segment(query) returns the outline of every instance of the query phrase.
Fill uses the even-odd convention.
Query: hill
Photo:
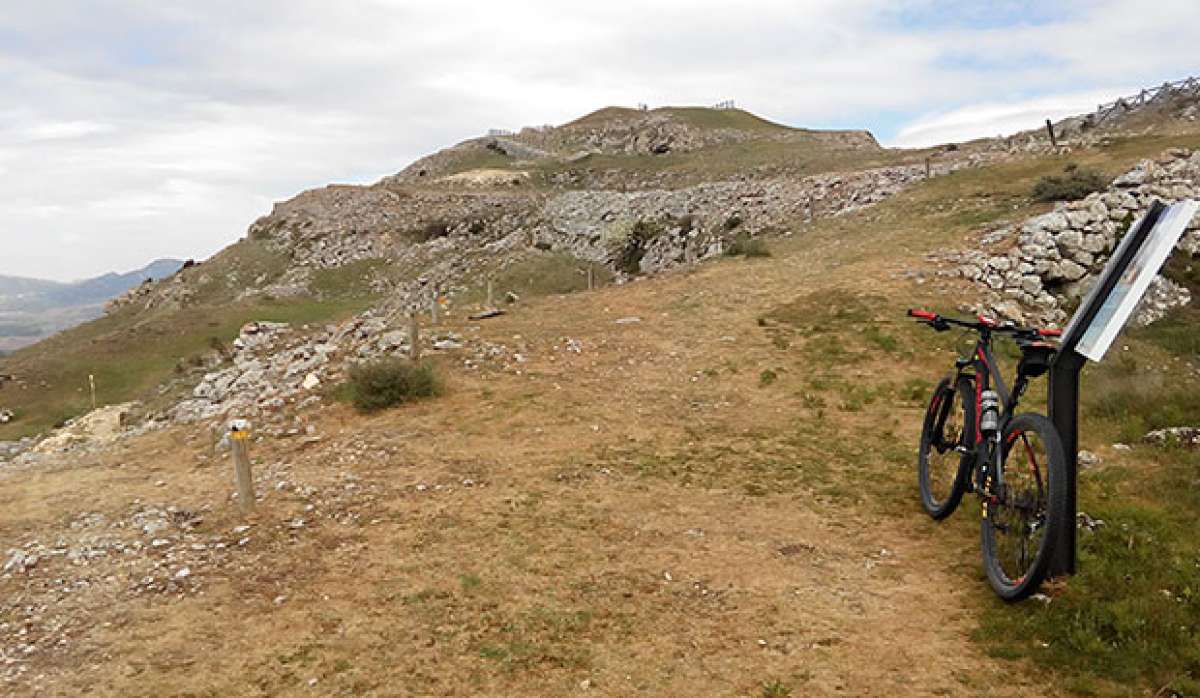
[[[87,410],[86,375],[96,374],[102,403],[117,403],[129,426],[90,437],[78,421],[43,448],[18,443],[0,470],[0,490],[16,493],[0,517],[10,547],[0,578],[0,621],[25,632],[0,639],[0,679],[21,693],[269,694],[600,695],[1126,695],[1195,692],[1200,544],[1194,539],[1197,451],[1143,440],[1148,430],[1183,426],[1199,412],[1195,307],[1185,302],[1121,339],[1128,350],[1085,374],[1083,445],[1094,457],[1081,479],[1081,574],[1016,608],[998,603],[981,580],[976,558],[978,509],[936,525],[919,511],[912,460],[929,389],[954,356],[955,341],[902,320],[912,304],[952,312],[1012,302],[1021,313],[1069,308],[1062,261],[1093,275],[1121,224],[1156,196],[1200,193],[1200,131],[1128,132],[1071,151],[1012,148],[1001,140],[919,152],[883,150],[864,140],[792,143],[789,129],[763,124],[768,136],[724,134],[736,115],[714,114],[674,152],[643,151],[644,112],[606,110],[543,140],[513,140],[549,155],[488,152],[486,168],[439,156],[368,187],[326,187],[278,204],[223,253],[114,301],[107,315],[0,362],[0,405],[17,409],[0,438],[29,436]],[[447,384],[444,396],[370,416],[337,399],[348,368],[365,358],[408,354],[410,312],[422,328],[421,351]],[[225,420],[252,417],[257,512],[235,510],[226,456],[213,448]],[[1074,203],[1040,203],[1031,194],[1039,180],[1071,165],[1098,171],[1112,184]],[[1200,293],[1189,246],[1166,269],[1173,283]],[[570,163],[556,154],[593,134],[603,151]],[[479,321],[489,278],[504,315]],[[735,172],[715,163],[737,147],[743,159]],[[443,297],[435,326],[428,310],[435,289]],[[1033,385],[1027,404],[1045,399],[1045,382]],[[587,291],[584,268],[600,279]]]
[[[78,282],[67,283],[0,275],[0,351],[9,351],[37,342],[54,333],[96,318],[103,314],[103,307],[106,302],[147,281],[167,278],[182,266],[182,261],[165,259],[155,261],[143,268],[123,274],[111,273]]]
[[[650,111],[607,109],[559,127],[528,129],[512,136],[477,138],[418,162],[371,186],[332,186],[301,193],[252,224],[245,238],[210,259],[155,284],[139,286],[108,304],[108,316],[7,358],[3,370],[40,389],[10,393],[3,399],[21,418],[0,429],[0,439],[35,435],[89,407],[80,387],[94,374],[107,401],[141,400],[156,407],[169,408],[221,360],[215,348],[232,342],[242,324],[256,319],[306,323],[340,320],[378,304],[374,312],[386,328],[400,326],[410,309],[427,307],[435,287],[447,293],[453,306],[466,307],[481,300],[486,277],[493,277],[500,296],[510,291],[521,297],[581,288],[581,265],[603,267],[616,282],[721,255],[737,238],[784,233],[790,224],[841,214],[880,201],[926,176],[925,151],[882,150],[867,132],[825,132],[783,127],[736,110],[671,108]],[[969,158],[949,155],[933,163],[932,173],[967,166]]]

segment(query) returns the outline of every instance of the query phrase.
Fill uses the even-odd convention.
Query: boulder
[[[1081,265],[1071,260],[1063,260],[1058,267],[1062,277],[1069,281],[1075,281],[1082,278],[1087,273],[1087,269]]]

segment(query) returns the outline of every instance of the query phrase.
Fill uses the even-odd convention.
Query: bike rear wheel
[[[933,392],[923,425],[918,456],[918,478],[922,504],[926,512],[937,521],[947,517],[957,508],[966,489],[969,476],[969,460],[975,441],[975,410],[972,380],[967,377],[956,377],[952,375],[942,379]]]
[[[1018,601],[1035,592],[1045,578],[1055,544],[1065,525],[1073,525],[1066,507],[1067,486],[1065,457],[1060,437],[1052,422],[1039,414],[1021,414],[1012,419],[1004,430],[1001,443],[1002,451],[1003,486],[997,492],[987,492],[984,497],[981,540],[985,571],[994,590],[1005,601]]]

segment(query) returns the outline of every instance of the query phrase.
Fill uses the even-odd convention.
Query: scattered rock
[[[1200,427],[1170,427],[1149,432],[1144,436],[1144,441],[1161,446],[1176,445],[1188,448],[1200,448]]]
[[[1077,527],[1084,530],[1092,531],[1105,525],[1104,521],[1100,519],[1094,519],[1084,512],[1079,512],[1077,515]]]

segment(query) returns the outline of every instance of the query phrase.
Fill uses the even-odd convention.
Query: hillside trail
[[[366,418],[338,405],[309,417],[321,440],[282,439],[253,445],[265,498],[250,519],[255,537],[237,563],[196,573],[204,592],[156,597],[112,592],[55,597],[78,631],[69,649],[33,661],[45,695],[547,695],[747,696],[790,695],[907,696],[1046,696],[1055,692],[1023,664],[987,657],[971,640],[977,610],[994,600],[979,572],[974,520],[936,526],[919,510],[913,465],[921,408],[884,397],[857,409],[837,410],[838,390],[904,381],[922,360],[853,352],[852,359],[823,361],[779,343],[760,319],[795,301],[820,310],[823,298],[866,298],[876,320],[896,315],[915,286],[898,274],[919,259],[902,241],[841,239],[829,233],[781,242],[769,259],[729,259],[616,287],[525,302],[503,317],[479,323],[479,334],[522,354],[510,371],[469,371],[445,359],[446,396]],[[181,505],[210,508],[199,530],[228,530],[243,520],[225,497],[232,487],[225,459],[211,457],[211,437],[174,428],[83,460],[36,472],[0,473],[0,488],[16,494],[0,529],[15,538],[64,525],[85,510],[119,516],[136,503],[171,498]],[[273,477],[332,494],[313,513],[300,497],[271,487]],[[854,326],[832,328],[835,341],[853,343]],[[815,382],[831,383],[814,408]],[[306,516],[302,530],[287,523]]]

